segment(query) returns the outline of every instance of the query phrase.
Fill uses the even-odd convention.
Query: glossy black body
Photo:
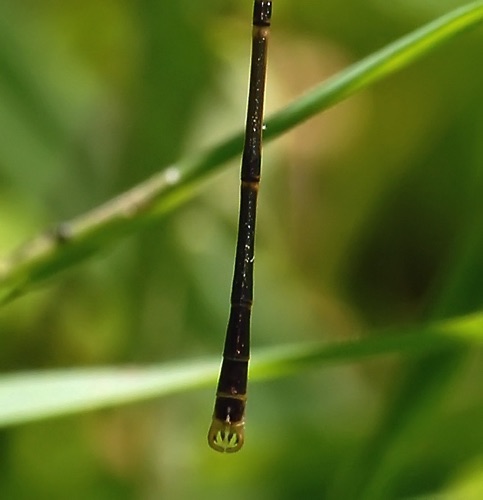
[[[213,418],[226,426],[243,423],[246,399],[249,355],[250,357],[250,330],[251,310],[253,299],[253,277],[257,200],[261,169],[261,157],[264,97],[266,72],[267,45],[271,15],[272,2],[259,0],[254,1],[252,53],[245,139],[241,168],[240,206],[237,244],[231,298],[231,306],[223,355],[223,360],[219,380]],[[210,445],[219,451],[231,451],[221,450],[210,442]]]

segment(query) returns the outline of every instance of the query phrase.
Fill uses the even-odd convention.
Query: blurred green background
[[[414,65],[311,120],[266,147],[258,223],[253,347],[322,339],[333,341],[368,334],[376,328],[425,322],[477,311],[483,301],[483,112],[482,29],[456,39]],[[206,441],[215,388],[173,396],[149,403],[0,430],[0,499],[156,499],[429,498],[436,490],[456,499],[483,498],[483,441],[482,352],[466,352],[446,352],[416,361],[394,358],[304,372],[292,378],[250,385],[246,447],[236,456],[221,456],[208,449]],[[87,211],[180,158],[214,144],[242,127],[245,114],[252,2],[228,0],[104,0],[0,0],[0,253],[4,255],[44,227]],[[87,366],[149,363],[220,355],[226,325],[238,210],[238,162],[234,162],[158,223],[2,310],[0,317],[0,368],[2,372]],[[315,84],[464,1],[441,1],[325,0],[274,0],[273,28],[269,51],[267,113],[275,111]]]

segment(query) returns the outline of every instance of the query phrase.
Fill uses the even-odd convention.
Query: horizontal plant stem
[[[161,171],[156,175],[126,192],[87,213],[43,233],[31,240],[0,262],[0,305],[26,292],[34,286],[51,277],[58,271],[85,259],[156,218],[186,198],[191,196],[198,185],[226,162],[240,154],[244,135],[240,132],[210,150],[187,158]],[[316,87],[267,120],[263,139],[271,140],[358,91],[405,67],[449,39],[483,20],[483,2],[479,1],[458,9],[424,26],[355,64]]]
[[[213,360],[197,361],[191,360],[148,367],[98,368],[26,372],[0,377],[0,427],[35,421],[45,418],[88,411],[140,401],[213,385],[218,373],[219,358]],[[444,352],[483,343],[483,312],[427,326],[417,326],[382,332],[375,332],[363,339],[329,343],[323,342],[293,345],[260,350],[254,354],[250,372],[251,381],[275,378],[301,372],[306,369],[325,366],[331,363],[351,363],[378,356],[419,356],[432,352]]]

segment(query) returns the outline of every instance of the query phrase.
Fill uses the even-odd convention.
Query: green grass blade
[[[457,9],[427,24],[358,62],[331,78],[274,115],[267,123],[267,130],[264,135],[264,139],[275,137],[320,112],[409,65],[435,49],[443,43],[448,41],[458,34],[481,22],[483,18],[483,2],[478,1]]]
[[[144,400],[213,385],[218,375],[219,359],[208,361],[168,363],[164,365],[145,367],[78,369],[24,373],[2,376],[0,380],[0,426],[13,425],[45,418],[81,412]],[[424,327],[416,327],[390,332],[383,332],[365,339],[330,344],[320,343],[301,344],[268,349],[255,353],[250,372],[251,381],[276,378],[331,363],[343,363],[359,361],[370,357],[386,355],[419,355],[483,343],[483,313]]]
[[[170,167],[118,197],[62,226],[62,231],[47,231],[26,244],[0,263],[0,303],[6,302],[23,293],[60,270],[86,258],[111,244],[171,208],[185,198],[192,196],[195,188],[208,176],[241,152],[243,137],[241,132],[205,153],[181,161],[176,165]],[[271,140],[329,107],[403,68],[455,36],[480,22],[483,18],[483,2],[479,1],[458,9],[428,24],[357,63],[314,89],[267,120],[265,139]]]

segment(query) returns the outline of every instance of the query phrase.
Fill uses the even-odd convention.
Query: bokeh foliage
[[[480,311],[482,296],[482,117],[481,28],[449,42],[423,60],[369,88],[266,147],[258,233],[253,341],[255,347],[307,341],[328,341],[391,334],[412,324],[415,336],[436,322]],[[211,413],[213,389],[173,395],[158,402],[13,427],[0,433],[0,482],[4,498],[226,498],[337,498],[399,498],[440,492],[451,498],[479,498],[483,495],[482,444],[481,349],[452,345],[417,360],[401,355],[331,367],[251,386],[246,449],[234,457],[218,456],[206,448],[204,435]],[[251,2],[203,1],[2,1],[0,9],[0,243],[3,255],[40,229],[82,213],[178,160],[237,131],[244,119]],[[5,372],[118,364],[142,366],[155,362],[196,359],[219,353],[227,314],[238,196],[236,161],[152,226],[4,308],[0,317],[0,365]],[[302,91],[463,2],[383,2],[379,0],[341,2],[281,0],[274,5],[274,26],[270,49],[268,111],[279,109]]]

